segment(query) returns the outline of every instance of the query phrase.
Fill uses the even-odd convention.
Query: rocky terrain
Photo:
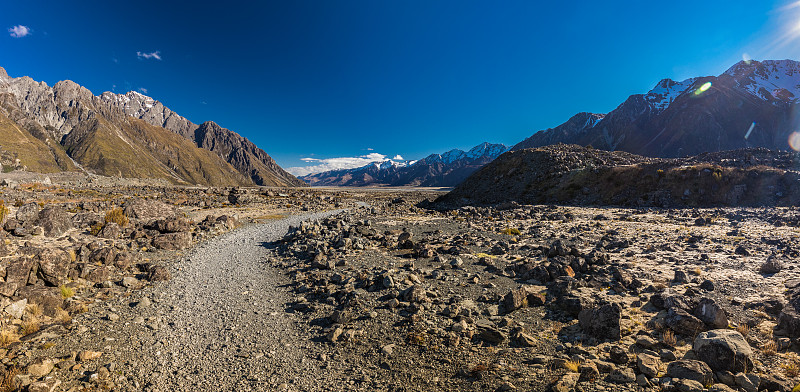
[[[800,62],[789,60],[741,61],[719,76],[697,77],[678,82],[668,79],[661,80],[649,93],[633,95],[608,114],[579,113],[560,126],[538,132],[514,146],[513,150],[540,147],[559,143],[589,145],[599,149],[628,152],[651,157],[684,157],[710,151],[718,151],[757,147],[785,150],[791,148],[789,138],[797,129],[797,119],[794,115],[800,96]]]
[[[415,161],[396,161],[389,159],[382,162],[375,162],[359,168],[338,170],[314,174],[300,177],[312,186],[347,186],[351,187],[374,186],[382,186],[451,187],[457,185],[474,172],[484,165],[492,161],[508,149],[505,145],[488,143],[484,142],[467,151],[454,149],[441,154],[432,154],[422,159]]]
[[[508,152],[475,173],[449,193],[438,200],[440,207],[458,207],[464,205],[489,205],[501,203],[539,204],[554,203],[581,205],[608,205],[644,207],[780,206],[797,206],[800,201],[798,153],[763,149],[746,149],[702,154],[694,157],[674,159],[650,158],[623,152],[612,152],[573,145],[554,145],[545,147]]]
[[[795,207],[644,208],[567,206],[503,203],[489,206],[429,209],[441,192],[382,189],[222,188],[88,183],[56,176],[48,181],[0,180],[3,201],[0,298],[0,387],[4,390],[50,391],[116,390],[127,391],[233,390],[340,391],[521,390],[544,391],[791,391],[800,381],[800,309],[798,304],[800,215]],[[605,152],[593,158],[598,165],[647,163],[649,159]],[[749,162],[791,166],[793,160],[756,150]],[[713,154],[714,159],[735,159],[736,154]]]
[[[61,81],[51,87],[28,77],[11,78],[0,67],[0,164],[3,172],[19,169],[43,173],[73,171],[125,178],[159,179],[175,184],[188,185],[236,186],[243,185],[302,186],[306,184],[279,167],[271,157],[247,139],[210,121],[197,126],[152,98],[135,92],[124,94],[104,93],[98,96],[73,81]]]

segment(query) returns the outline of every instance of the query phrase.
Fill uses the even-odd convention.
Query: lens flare
[[[699,95],[708,90],[711,88],[712,84],[711,82],[706,82],[697,89],[694,93],[695,95]]]
[[[788,142],[791,148],[796,151],[800,151],[800,133],[798,132],[794,132],[789,135],[789,137]]]

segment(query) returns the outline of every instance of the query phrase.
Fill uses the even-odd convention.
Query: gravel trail
[[[319,388],[318,366],[304,366],[311,342],[284,307],[292,296],[286,287],[287,278],[264,263],[268,251],[264,245],[282,237],[292,225],[334,214],[338,211],[291,217],[281,220],[239,229],[216,238],[195,248],[178,264],[171,280],[155,287],[152,294],[155,325],[146,325],[155,331],[150,338],[146,335],[139,346],[141,353],[132,352],[130,361],[139,369],[141,386],[152,391],[234,390],[238,391],[283,390],[315,390]]]

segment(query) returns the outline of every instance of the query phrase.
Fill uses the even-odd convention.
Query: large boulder
[[[6,266],[6,275],[5,282],[0,283],[0,294],[8,297],[13,296],[18,289],[26,285],[32,268],[35,262],[32,256],[24,254],[4,262],[3,264],[8,263]]]
[[[619,340],[621,337],[621,329],[620,325],[621,315],[621,307],[617,304],[606,304],[595,308],[581,310],[578,316],[579,323],[584,332],[599,339],[604,339]]]
[[[121,230],[120,226],[116,223],[112,222],[107,222],[100,231],[97,236],[102,238],[111,239],[118,239],[121,234]]]
[[[667,326],[675,332],[687,336],[692,336],[706,329],[705,324],[700,320],[684,310],[677,307],[671,307],[668,311],[664,321]]]
[[[63,309],[64,305],[64,299],[59,289],[55,287],[31,286],[21,287],[17,292],[18,299],[27,298],[28,302],[40,305],[44,314],[50,317],[56,317],[57,315],[58,309]]]
[[[693,349],[699,359],[705,362],[715,371],[748,372],[753,369],[753,353],[751,348],[745,339],[738,331],[722,329],[718,329],[700,333],[696,338],[694,342]]]
[[[546,288],[542,286],[525,286],[514,290],[509,291],[503,298],[502,301],[505,311],[509,313],[521,308],[534,305],[543,305],[541,294]]]
[[[179,232],[173,233],[162,234],[154,238],[152,242],[155,248],[167,250],[179,250],[187,248],[191,245],[192,235],[188,232]]]
[[[186,231],[190,231],[191,227],[187,221],[183,219],[175,217],[170,217],[170,218],[155,220],[144,227],[146,228],[159,231],[161,233],[174,233]]]
[[[72,228],[72,220],[70,215],[60,207],[56,206],[49,206],[40,211],[37,218],[36,223],[44,229],[44,234],[49,237],[58,237],[64,234],[68,230]]]
[[[694,316],[695,316],[708,325],[714,328],[726,328],[728,325],[728,320],[726,312],[712,299],[708,298],[702,298],[696,308],[695,307]]]
[[[156,200],[148,200],[135,198],[127,201],[124,205],[124,213],[127,217],[146,221],[168,217],[176,215],[173,207]]]
[[[713,370],[704,362],[696,360],[679,360],[670,363],[667,368],[667,375],[673,378],[686,379],[696,381],[704,385],[709,385],[713,383]]]
[[[17,221],[24,225],[32,225],[37,218],[40,211],[39,205],[35,202],[31,202],[18,207],[15,217]]]
[[[68,253],[62,249],[52,248],[44,248],[35,257],[36,264],[39,277],[48,284],[52,286],[60,286],[66,279],[69,272],[72,259]]]

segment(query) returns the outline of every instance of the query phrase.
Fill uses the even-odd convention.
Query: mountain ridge
[[[775,149],[789,149],[788,139],[798,124],[798,119],[792,115],[800,102],[800,62],[789,60],[766,60],[762,61],[740,61],[718,76],[695,77],[679,82],[664,78],[646,94],[633,94],[608,114],[596,114],[596,123],[583,123],[589,113],[579,113],[558,126],[537,132],[512,147],[512,151],[561,143],[583,145],[611,151],[623,151],[653,157],[678,157],[696,155],[704,152],[756,147]]]
[[[163,178],[178,183],[224,185],[307,186],[303,182],[280,168],[269,155],[241,135],[212,123],[205,125],[212,130],[200,132],[204,136],[202,140],[197,139],[197,132],[203,125],[196,125],[152,98],[136,92],[121,94],[105,92],[97,96],[84,87],[70,80],[59,81],[52,87],[26,76],[10,78],[4,68],[0,68],[0,93],[2,114],[51,148],[54,161],[57,155],[62,161],[74,154],[77,162],[87,162],[86,168],[104,175],[125,175]],[[117,152],[128,158],[139,155],[145,158],[146,163],[116,159]],[[66,159],[67,163],[59,165],[60,170],[78,170],[77,165],[67,164],[73,159]],[[18,149],[5,155],[31,155]],[[152,140],[169,144],[162,146],[153,145]],[[98,144],[93,147],[79,145],[90,142]],[[76,129],[81,131],[81,135],[69,136]],[[176,134],[178,139],[162,133]],[[53,165],[46,165],[47,170],[53,170]]]
[[[343,169],[308,175],[300,178],[313,186],[410,186],[443,187],[456,185],[476,170],[509,149],[504,145],[484,142],[466,151],[455,149],[439,154],[431,154],[417,161],[405,161],[399,162],[389,159],[379,162],[375,162],[353,169]]]

